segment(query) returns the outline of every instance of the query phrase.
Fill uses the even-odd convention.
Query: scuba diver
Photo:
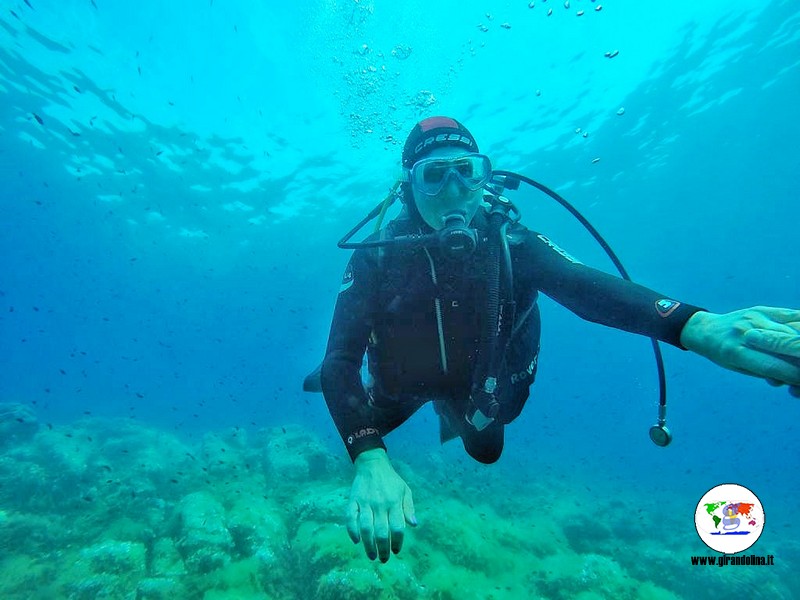
[[[416,525],[411,489],[390,464],[383,438],[429,401],[439,416],[441,443],[459,437],[467,453],[480,463],[495,463],[503,452],[505,427],[521,413],[536,375],[541,321],[536,299],[540,291],[584,319],[652,338],[662,376],[657,340],[699,354],[728,369],[765,379],[774,385],[789,385],[791,394],[800,397],[800,311],[760,306],[719,315],[629,281],[581,264],[546,236],[522,226],[517,209],[501,192],[524,181],[541,188],[539,184],[510,172],[496,171],[465,126],[450,117],[430,117],[413,126],[402,151],[403,176],[385,202],[345,236],[339,247],[356,248],[346,268],[336,304],[324,361],[305,381],[305,391],[322,391],[330,413],[356,469],[347,510],[347,530],[354,543],[363,542],[367,557],[385,562],[402,548],[405,524]],[[400,215],[359,244],[346,241],[368,221],[383,213],[396,195],[404,203]],[[662,393],[658,424],[649,433],[655,443],[664,447],[672,437],[665,425],[666,404]],[[366,352],[368,374],[361,377]]]

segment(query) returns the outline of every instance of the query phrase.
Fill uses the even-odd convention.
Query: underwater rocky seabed
[[[459,478],[440,456],[426,457],[411,467],[395,459],[395,467],[413,488],[420,526],[407,534],[404,550],[385,565],[367,560],[361,547],[350,543],[342,521],[352,470],[349,461],[299,425],[249,431],[237,428],[209,433],[192,446],[173,434],[123,419],[86,418],[67,426],[40,423],[29,405],[0,403],[0,598],[7,599],[301,599],[486,599],[490,598],[619,599],[718,598],[728,594],[748,598],[798,598],[799,586],[784,568],[701,568],[688,566],[689,557],[704,551],[685,536],[652,535],[651,504],[636,512],[616,495],[580,496],[568,481],[515,482],[493,476],[491,469]]]

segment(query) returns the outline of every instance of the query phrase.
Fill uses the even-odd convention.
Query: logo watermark
[[[774,555],[760,556],[752,554],[737,556],[731,556],[749,549],[759,538],[763,532],[765,517],[763,506],[757,496],[749,489],[741,485],[728,483],[716,486],[706,492],[698,503],[695,512],[695,526],[700,539],[712,550],[723,554],[723,556],[692,556],[691,564],[711,566],[742,565],[767,566],[774,565]]]

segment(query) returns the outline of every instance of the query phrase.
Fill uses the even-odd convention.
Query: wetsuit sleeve
[[[680,341],[681,331],[690,317],[697,312],[704,309],[672,299],[646,287],[581,264],[543,235],[532,232],[528,232],[520,266],[528,277],[533,277],[539,290],[583,319],[633,333],[652,337],[685,350]]]
[[[356,251],[347,266],[335,307],[327,348],[321,371],[321,382],[323,394],[330,413],[352,460],[364,451],[376,448],[385,448],[378,426],[370,409],[362,382],[361,369],[364,355],[372,328],[372,322],[378,294],[377,266],[366,251]]]

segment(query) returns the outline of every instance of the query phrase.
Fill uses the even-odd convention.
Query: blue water
[[[795,110],[800,82],[800,11],[795,2],[671,2],[653,6],[610,0],[597,12],[598,2],[492,2],[439,2],[318,1],[303,3],[144,1],[139,3],[2,1],[0,13],[0,402],[28,405],[44,431],[84,427],[107,432],[120,420],[169,435],[192,447],[216,432],[298,426],[319,439],[342,469],[331,485],[348,486],[347,458],[320,396],[301,392],[302,379],[321,360],[346,253],[335,242],[384,196],[398,175],[401,144],[416,120],[435,114],[448,114],[467,124],[496,167],[520,171],[564,194],[608,239],[634,279],[665,294],[719,313],[759,304],[799,307],[797,211],[800,125]],[[651,580],[677,597],[700,597],[678,583],[692,577],[698,590],[711,581],[689,564],[689,555],[708,553],[694,533],[692,518],[697,501],[717,483],[741,483],[759,495],[767,515],[763,534],[751,552],[776,555],[776,566],[743,575],[743,568],[714,569],[714,585],[763,584],[782,598],[800,594],[786,567],[800,561],[793,520],[797,498],[800,405],[784,391],[724,370],[687,352],[665,347],[672,446],[657,449],[646,435],[656,415],[657,379],[648,341],[582,321],[546,298],[542,300],[543,337],[538,380],[524,414],[509,428],[502,461],[488,469],[471,463],[456,441],[440,447],[433,412],[425,409],[386,440],[391,457],[424,475],[432,465],[451,475],[485,482],[494,495],[480,498],[513,527],[507,495],[539,519],[566,522],[571,495],[617,508],[603,517],[608,528],[637,514],[657,540],[668,530],[683,550],[659,561]],[[546,234],[582,261],[609,270],[613,268],[588,235],[557,206],[540,194],[524,190],[514,197],[527,225]],[[34,514],[7,480],[0,491],[0,508]],[[435,498],[425,491],[417,501],[419,514],[434,513]],[[584,574],[585,589],[603,597],[613,593]],[[542,598],[567,593],[538,581]],[[450,544],[420,530],[420,544]],[[539,495],[550,489],[558,497],[545,502]]]

